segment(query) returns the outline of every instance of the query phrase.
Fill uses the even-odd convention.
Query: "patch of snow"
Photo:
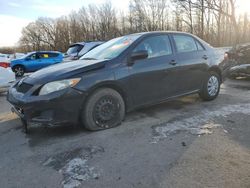
[[[46,160],[43,164],[44,166],[48,166],[50,164],[55,161],[51,156],[50,158]]]
[[[87,160],[86,159],[76,158],[71,160],[59,171],[64,177],[64,181],[62,183],[63,187],[66,188],[73,188],[77,187],[82,183],[80,182],[85,181],[89,179],[94,179],[98,177],[99,177],[99,175],[95,170],[93,167],[89,167],[87,164]]]
[[[90,179],[98,179],[100,176],[100,171],[88,165],[88,161],[93,158],[94,155],[99,153],[99,152],[103,153],[104,152],[104,148],[99,146],[87,146],[89,147],[80,148],[76,148],[72,150],[59,153],[46,159],[43,163],[42,161],[43,166],[46,166],[51,167],[59,172],[63,176],[62,187],[67,188],[74,188],[80,186],[81,183]]]
[[[206,109],[201,111],[198,115],[188,118],[184,118],[184,119],[171,122],[165,122],[153,127],[154,135],[152,141],[152,143],[156,143],[172,134],[182,131],[185,131],[196,135],[211,134],[213,128],[219,127],[222,125],[215,124],[213,123],[213,119],[217,117],[226,117],[231,114],[234,113],[240,113],[248,115],[250,115],[250,102],[245,104],[228,105],[223,107],[222,107],[213,111],[206,110]]]
[[[207,124],[205,124],[200,127],[195,128],[191,128],[190,131],[191,134],[198,135],[211,134],[213,133],[212,129],[217,128],[223,126],[219,124],[209,123]]]

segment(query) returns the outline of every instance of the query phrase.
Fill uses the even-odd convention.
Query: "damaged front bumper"
[[[52,125],[66,123],[78,123],[82,107],[85,97],[85,93],[80,91],[73,88],[69,88],[46,95],[43,96],[35,95],[31,92],[23,93],[17,91],[16,87],[11,87],[8,92],[7,99],[13,106],[12,111],[18,115],[22,120],[22,121],[29,122],[39,123],[48,125]]]

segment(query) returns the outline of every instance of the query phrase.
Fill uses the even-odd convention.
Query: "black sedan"
[[[28,122],[38,122],[43,124],[80,123],[90,130],[97,130],[110,128],[118,126],[123,121],[126,112],[130,111],[143,106],[162,102],[170,99],[195,93],[198,93],[203,100],[209,101],[214,99],[218,96],[223,78],[220,64],[224,57],[217,54],[215,49],[208,44],[197,37],[190,34],[177,32],[151,32],[134,34],[113,39],[99,46],[85,55],[78,61],[56,65],[41,70],[21,80],[9,89],[7,97],[8,101],[13,105],[13,111],[19,115],[26,126]]]

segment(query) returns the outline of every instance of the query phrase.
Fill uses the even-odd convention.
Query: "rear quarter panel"
[[[60,52],[60,54],[58,54],[58,56],[51,59],[55,62],[53,63],[61,63],[63,60],[63,56]]]

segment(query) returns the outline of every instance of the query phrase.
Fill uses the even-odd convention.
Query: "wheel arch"
[[[105,81],[107,82],[100,83],[96,85],[89,89],[89,91],[87,93],[86,99],[83,105],[84,105],[89,97],[97,90],[103,88],[109,88],[114,90],[120,94],[124,101],[126,111],[128,111],[130,108],[130,100],[128,95],[126,91],[117,83],[113,81]]]
[[[22,64],[16,64],[12,66],[12,70],[16,67],[18,66],[23,67],[26,72],[26,67]]]
[[[222,77],[222,72],[218,66],[213,66],[209,68],[209,72],[215,72],[219,75],[221,84],[223,80]]]

